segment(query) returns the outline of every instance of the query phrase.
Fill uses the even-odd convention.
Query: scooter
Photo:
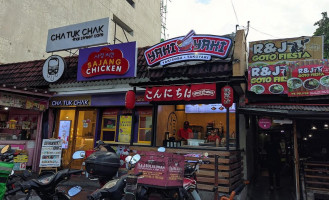
[[[6,184],[7,190],[11,190],[11,189],[15,188],[15,183],[25,181],[32,177],[32,173],[30,171],[26,170],[19,174],[14,172],[14,170],[13,169],[7,180],[7,182]],[[3,162],[13,162],[13,161],[15,154],[15,150],[12,150],[10,146],[11,145],[7,145],[1,149],[0,156],[0,160]]]
[[[114,199],[116,199],[121,200],[119,199],[128,200],[133,200],[138,199],[136,195],[137,189],[137,180],[138,176],[142,175],[142,173],[140,173],[133,175],[129,175],[129,174],[121,176],[119,179],[115,179],[108,182],[100,189],[97,190],[90,195],[88,196],[88,200]],[[131,156],[127,156],[125,160],[130,166],[129,168],[133,167],[140,159],[141,158],[139,154],[137,154],[132,157]]]
[[[75,196],[74,195],[79,192],[76,187],[69,191],[70,196],[63,191],[57,190],[57,185],[61,182],[65,180],[69,180],[70,176],[73,174],[80,174],[84,170],[64,169],[52,175],[36,179],[29,180],[19,184],[12,190],[6,192],[5,197],[9,197],[9,196],[14,195],[19,191],[23,191],[27,195],[25,199],[28,200],[30,196],[33,189],[39,197],[43,200],[47,200],[51,199],[56,200],[69,200],[71,195]],[[77,151],[72,156],[72,160],[81,159],[85,157],[85,151]]]

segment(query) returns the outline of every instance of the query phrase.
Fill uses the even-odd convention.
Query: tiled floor
[[[259,175],[258,177],[254,182],[249,185],[248,190],[248,194],[249,200],[295,200],[295,187],[293,179],[293,177],[286,175],[281,175],[281,186],[279,189],[275,189],[272,191],[269,190],[269,181],[268,176],[264,175]]]

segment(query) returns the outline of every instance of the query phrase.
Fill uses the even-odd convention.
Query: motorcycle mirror
[[[141,158],[142,157],[138,154],[137,154],[133,156],[130,162],[132,164],[136,164]]]
[[[165,147],[159,147],[158,150],[158,152],[165,152]]]
[[[205,152],[204,155],[204,157],[208,157],[208,152]]]
[[[7,152],[9,150],[10,146],[11,145],[8,145],[4,146],[1,150],[1,154],[3,154]]]
[[[85,151],[77,151],[73,154],[72,158],[75,159],[81,159],[85,157]]]
[[[77,194],[81,192],[82,188],[81,186],[76,186],[72,187],[68,192],[68,195],[71,197],[76,195]]]
[[[125,162],[128,163],[131,161],[132,157],[133,156],[128,156],[125,158]]]
[[[13,175],[14,174],[14,170],[12,170],[10,175]]]

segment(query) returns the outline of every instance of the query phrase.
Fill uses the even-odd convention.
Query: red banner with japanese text
[[[317,60],[299,61],[293,62],[289,65],[287,85],[288,89],[288,96],[296,97],[301,96],[306,96],[329,95],[329,63],[327,59]]]
[[[154,101],[182,101],[199,100],[216,99],[216,84],[214,83],[212,84],[195,84],[188,86],[189,85],[174,86],[150,87],[146,88],[144,99],[149,102]]]

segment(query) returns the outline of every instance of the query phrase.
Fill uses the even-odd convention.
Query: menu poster
[[[71,125],[71,120],[60,120],[58,136],[59,137],[57,138],[62,140],[62,147],[63,149],[67,149],[68,147],[69,138]]]
[[[62,140],[58,139],[43,139],[41,153],[40,162],[39,167],[60,167],[61,163],[62,145]]]
[[[287,77],[287,65],[282,63],[280,64],[276,64],[272,65],[264,63],[259,63],[258,66],[255,62],[251,67],[248,68],[248,90],[253,92],[257,94],[287,94],[287,83],[286,85]]]
[[[130,143],[131,134],[132,116],[128,115],[121,115],[120,118],[119,131],[118,142]]]
[[[293,97],[306,96],[329,95],[329,64],[327,59],[323,59],[321,60],[316,60],[300,61],[294,62],[289,65],[287,85],[288,89],[288,96]]]

